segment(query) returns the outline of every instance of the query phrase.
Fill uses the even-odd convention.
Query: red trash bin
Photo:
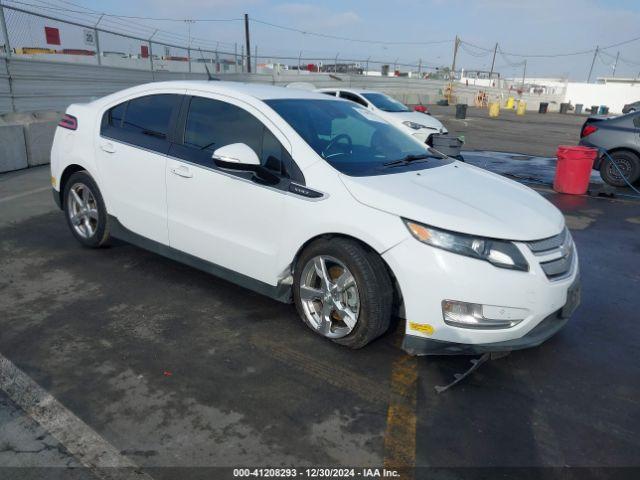
[[[557,150],[557,159],[556,172],[553,187],[556,192],[572,194],[585,194],[588,188],[591,173],[594,161],[598,155],[598,150],[594,148],[581,146],[559,146]]]

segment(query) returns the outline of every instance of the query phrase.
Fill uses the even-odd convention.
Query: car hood
[[[560,211],[540,195],[528,187],[482,169],[459,162],[453,162],[443,166],[410,172],[366,177],[354,177],[341,174],[341,178],[346,187],[357,201],[374,208],[409,219],[447,230],[493,238],[524,241],[536,240],[557,235],[564,227],[564,218]]]
[[[439,132],[442,129],[446,130],[441,122],[433,116],[423,113],[412,111],[414,112],[388,112],[380,111],[379,114],[389,121],[400,123],[407,121],[413,122],[435,129]]]

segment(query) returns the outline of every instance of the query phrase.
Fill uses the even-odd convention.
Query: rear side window
[[[133,132],[142,133],[166,138],[168,133],[170,120],[177,100],[177,96],[170,94],[162,94],[158,95],[152,95],[129,100],[125,116],[122,127]]]
[[[177,115],[182,96],[175,94],[158,94],[135,98],[117,105],[108,110],[103,116],[101,128],[101,135],[136,146],[166,154],[169,144],[169,135],[172,123]]]
[[[127,102],[121,104],[114,107],[107,112],[107,116],[109,125],[114,126],[119,128],[122,127],[122,123],[127,106]]]

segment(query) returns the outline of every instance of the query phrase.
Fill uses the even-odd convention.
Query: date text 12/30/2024
[[[249,478],[253,477],[272,478],[329,478],[333,479],[362,478],[400,478],[401,474],[398,470],[383,468],[305,468],[301,469],[295,468],[237,468],[233,470],[233,476],[239,478]]]

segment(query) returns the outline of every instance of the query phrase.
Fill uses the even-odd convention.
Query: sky
[[[103,25],[114,25],[116,21],[137,32],[152,32],[156,27],[186,37],[189,26],[192,36],[224,50],[231,51],[245,42],[242,21],[214,22],[197,21],[204,19],[237,19],[247,12],[252,19],[307,31],[365,41],[325,38],[281,29],[251,21],[251,43],[258,46],[258,55],[296,57],[311,58],[368,59],[403,64],[420,64],[425,68],[451,65],[456,34],[464,41],[458,53],[457,68],[490,70],[494,45],[498,42],[501,51],[512,54],[497,54],[494,69],[506,77],[522,75],[524,57],[515,55],[555,55],[586,51],[640,37],[640,0],[363,0],[289,1],[267,0],[75,0],[20,0],[22,8],[33,8],[24,4],[56,5],[61,8],[78,9],[74,4],[98,11],[123,15],[197,20],[195,23],[142,20],[105,19]],[[567,78],[580,81],[586,80],[594,54],[588,52],[569,56],[527,57],[527,76]],[[596,59],[592,77],[611,76],[616,54],[621,52],[615,77],[634,77],[640,74],[640,39],[622,46],[604,49]]]

